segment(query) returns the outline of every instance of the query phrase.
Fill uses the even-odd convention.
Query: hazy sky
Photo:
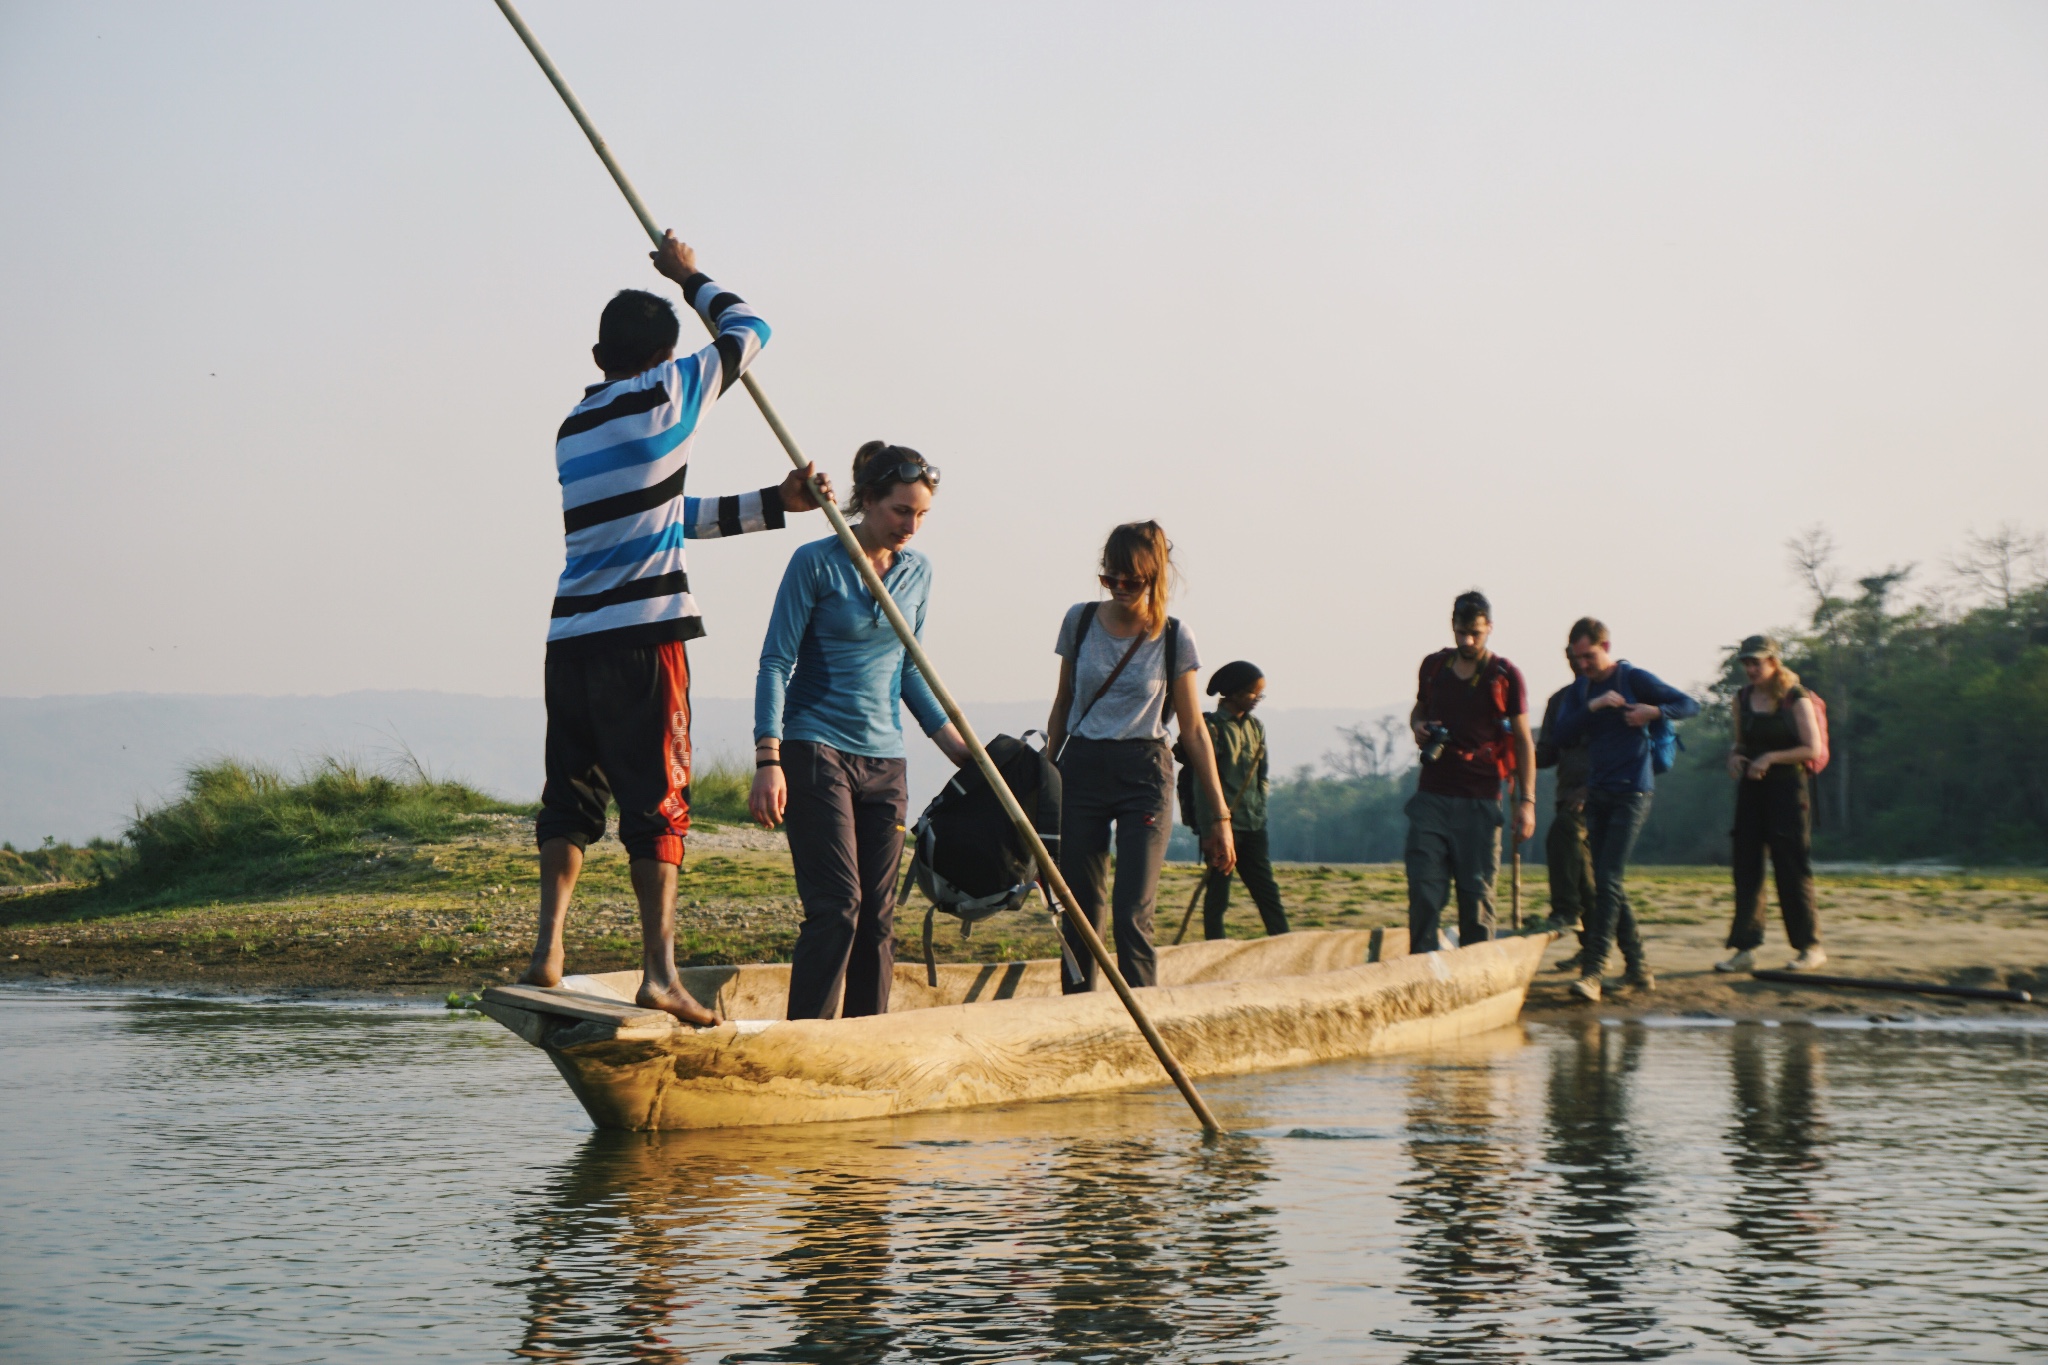
[[[1705,677],[1723,644],[1798,615],[1781,543],[1825,520],[1854,568],[1941,560],[1970,528],[2048,516],[2048,4],[602,5],[530,0],[525,10],[649,200],[776,329],[757,372],[808,449],[837,469],[871,436],[921,447],[946,476],[922,545],[939,569],[928,640],[956,693],[981,700],[1050,695],[1061,608],[1093,593],[1094,551],[1114,521],[1155,515],[1174,537],[1188,582],[1178,604],[1211,661],[1259,660],[1279,705],[1374,705],[1404,696],[1457,591],[1479,584],[1497,603],[1499,645],[1543,687],[1562,682],[1562,630],[1585,611],[1610,620],[1622,652],[1682,683]],[[330,692],[370,687],[537,694],[547,610],[561,554],[551,432],[588,380],[597,309],[615,288],[654,283],[640,230],[537,70],[488,0],[394,4],[0,4],[0,577],[0,694],[144,691]],[[793,546],[828,529],[814,514],[796,531],[693,546],[690,571],[712,633],[692,651],[700,692],[747,695],[774,585]],[[781,477],[781,454],[737,391],[699,438],[693,492],[740,491]]]

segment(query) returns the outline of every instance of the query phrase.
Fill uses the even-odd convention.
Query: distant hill
[[[537,800],[542,779],[543,707],[539,699],[406,691],[366,691],[327,696],[269,696],[128,694],[0,699],[0,840],[31,847],[47,836],[74,842],[122,831],[139,801],[152,802],[179,789],[185,767],[206,757],[228,755],[291,768],[324,754],[348,755],[372,762],[403,764],[408,751],[434,775],[461,779],[497,796],[524,801]],[[1315,761],[1338,744],[1338,726],[1371,721],[1391,708],[1265,710],[1276,775]],[[751,747],[751,700],[694,698],[694,729],[699,757],[746,759]],[[1048,702],[968,703],[969,717],[985,737],[1044,725]],[[913,813],[943,782],[947,765],[928,744],[913,743],[910,768]]]

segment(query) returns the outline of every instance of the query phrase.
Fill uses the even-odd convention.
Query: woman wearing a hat
[[[1715,968],[1725,972],[1750,971],[1763,940],[1763,862],[1768,848],[1788,941],[1798,953],[1788,970],[1812,970],[1827,961],[1819,942],[1811,852],[1810,796],[1806,763],[1822,751],[1819,726],[1813,701],[1796,674],[1782,663],[1778,643],[1763,634],[1744,639],[1738,655],[1747,680],[1731,707],[1734,742],[1729,755],[1729,772],[1737,781],[1732,853],[1735,911],[1727,946],[1735,953]]]
[[[1218,775],[1231,818],[1236,856],[1236,871],[1251,894],[1269,936],[1287,933],[1289,926],[1271,863],[1265,823],[1270,767],[1263,724],[1251,714],[1265,691],[1264,675],[1255,664],[1240,660],[1223,665],[1211,676],[1206,691],[1221,700],[1205,718],[1215,753]],[[1210,871],[1206,876],[1204,894],[1204,939],[1224,939],[1224,922],[1231,890],[1231,873]]]

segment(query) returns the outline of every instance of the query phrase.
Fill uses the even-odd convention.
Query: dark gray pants
[[[790,740],[780,750],[789,792],[785,826],[804,917],[792,960],[788,1019],[819,1018],[852,1017],[887,1013],[894,965],[893,912],[907,809],[906,760],[845,754],[826,744]]]
[[[1753,950],[1764,942],[1764,860],[1768,849],[1789,944],[1801,952],[1818,942],[1817,904],[1811,858],[1810,803],[1806,774],[1797,768],[1788,774],[1778,769],[1762,780],[1743,779],[1738,783],[1732,842],[1735,913],[1727,943],[1730,949]]]
[[[1560,803],[1555,809],[1552,823],[1546,836],[1545,853],[1551,904],[1551,916],[1561,928],[1579,925],[1592,911],[1596,885],[1582,804],[1576,809]]]
[[[1502,813],[1498,799],[1447,796],[1418,791],[1405,806],[1409,822],[1404,854],[1409,894],[1410,952],[1438,951],[1440,918],[1455,883],[1461,946],[1493,938],[1496,919],[1493,889],[1499,866]]]
[[[1234,831],[1237,875],[1242,878],[1258,909],[1267,935],[1287,934],[1289,926],[1272,868],[1267,830]],[[1204,878],[1204,936],[1208,941],[1225,938],[1224,922],[1231,892],[1231,876],[1211,871]]]
[[[1133,987],[1155,985],[1157,974],[1152,936],[1157,886],[1172,828],[1173,762],[1165,743],[1146,740],[1106,741],[1077,738],[1068,741],[1060,763],[1063,789],[1060,868],[1084,911],[1101,932],[1105,900],[1112,903],[1113,938],[1119,971]],[[1065,993],[1095,990],[1098,970],[1073,929],[1062,925],[1070,948],[1085,977],[1079,984],[1062,975]],[[1111,824],[1115,824],[1115,891],[1109,889]]]
[[[1595,789],[1588,793],[1585,815],[1596,880],[1596,893],[1592,913],[1583,921],[1581,975],[1597,978],[1604,969],[1612,945],[1620,947],[1626,967],[1633,970],[1646,966],[1645,951],[1625,886],[1627,861],[1651,809],[1652,793],[1614,792]]]

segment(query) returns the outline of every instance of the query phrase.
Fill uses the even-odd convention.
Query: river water
[[[662,1136],[596,1134],[543,1057],[488,1020],[411,1010],[0,992],[0,1359],[12,1361],[1246,1361],[2005,1361],[2048,1358],[2048,1029],[1534,1024],[1436,1053],[1205,1083],[1234,1136],[1203,1144],[1171,1091],[880,1123]]]

